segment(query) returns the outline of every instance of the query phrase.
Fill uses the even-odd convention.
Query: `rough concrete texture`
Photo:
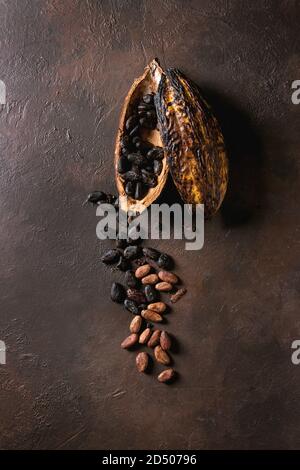
[[[300,448],[300,368],[291,363],[291,342],[300,337],[299,304],[300,273],[299,224],[299,195],[300,107],[291,104],[291,81],[300,79],[299,56],[300,7],[297,1],[185,0],[104,1],[88,0],[4,0],[0,2],[1,28],[0,77],[7,86],[7,105],[0,108],[1,142],[0,190],[1,296],[0,339],[7,343],[7,365],[0,365],[0,447],[10,449],[87,449],[291,448]],[[131,316],[109,300],[110,282],[122,277],[99,262],[99,254],[111,244],[99,242],[94,234],[97,221],[94,209],[81,206],[88,191],[97,188],[114,192],[113,151],[119,113],[127,89],[152,57],[159,57],[163,66],[177,66],[201,86],[222,124],[230,156],[230,188],[222,209],[214,219],[206,224],[205,247],[199,252],[185,252],[183,241],[156,241],[153,245],[172,254],[176,262],[176,271],[188,286],[188,293],[169,314],[167,329],[176,335],[179,346],[174,358],[181,377],[170,387],[159,384],[152,375],[139,375],[134,367],[135,355],[119,349]],[[170,185],[161,200],[176,200],[177,196]]]

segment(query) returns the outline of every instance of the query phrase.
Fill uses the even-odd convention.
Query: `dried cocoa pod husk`
[[[177,69],[168,69],[162,76],[155,100],[159,126],[164,146],[167,154],[169,169],[174,182],[184,202],[190,204],[204,204],[205,216],[209,217],[215,213],[221,204],[226,192],[228,179],[228,162],[222,133],[218,123],[209,106],[200,94],[200,90]]]
[[[118,165],[121,155],[121,142],[126,133],[125,123],[132,114],[132,111],[138,101],[146,94],[156,93],[162,76],[163,72],[157,60],[152,60],[145,69],[143,75],[136,79],[133,83],[124,101],[119,123],[115,149],[115,178],[119,196],[126,196],[124,181],[118,171]],[[165,156],[162,161],[162,170],[157,179],[157,183],[155,187],[149,189],[147,193],[141,200],[137,200],[132,197],[128,197],[120,200],[120,205],[122,209],[126,211],[131,210],[135,210],[141,212],[153,202],[160,194],[165,184],[168,172],[167,160]],[[150,130],[143,129],[143,139],[157,147],[162,147],[161,135],[158,129]]]

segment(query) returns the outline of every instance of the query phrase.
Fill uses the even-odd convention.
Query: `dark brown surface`
[[[291,341],[300,337],[299,306],[300,262],[299,235],[299,122],[300,108],[291,104],[291,81],[300,79],[299,56],[299,3],[295,1],[177,1],[20,1],[1,1],[1,57],[0,78],[7,84],[7,105],[0,110],[1,136],[1,295],[0,338],[8,345],[7,365],[0,365],[0,448],[113,448],[300,448],[300,368],[291,364]],[[160,57],[163,66],[177,66],[201,86],[215,108],[224,129],[231,159],[230,188],[222,212],[206,225],[205,247],[199,252],[185,252],[182,241],[154,243],[160,249],[165,249],[177,259],[177,272],[186,281],[189,291],[169,315],[168,330],[178,337],[178,353],[174,356],[181,378],[170,387],[158,383],[153,377],[136,373],[135,355],[120,349],[119,344],[126,335],[130,315],[109,301],[110,283],[119,276],[99,262],[99,255],[108,245],[95,239],[96,211],[80,206],[87,192],[95,188],[114,191],[112,160],[116,127],[123,98],[135,78],[151,58]],[[172,201],[172,189],[163,197]]]

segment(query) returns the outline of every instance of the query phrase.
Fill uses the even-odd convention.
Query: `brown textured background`
[[[88,0],[4,0],[0,2],[1,28],[0,77],[7,85],[7,105],[0,108],[1,140],[0,195],[1,213],[1,293],[0,338],[7,343],[7,366],[0,366],[0,447],[9,449],[132,448],[300,448],[300,370],[290,360],[292,340],[300,338],[299,158],[300,146],[299,122],[300,108],[291,104],[291,81],[300,79],[299,50],[300,7],[297,1],[186,0],[104,1]],[[120,107],[132,80],[141,73],[149,59],[158,56],[163,66],[177,66],[201,86],[221,121],[230,155],[231,168],[229,192],[221,212],[206,225],[205,249],[197,253],[184,251],[183,242],[157,242],[153,245],[172,254],[178,263],[176,269],[190,290],[169,316],[168,330],[177,335],[179,348],[174,360],[181,378],[170,387],[158,384],[153,376],[139,376],[134,367],[134,355],[118,348],[126,332],[130,315],[109,301],[110,283],[122,276],[99,263],[99,253],[110,244],[97,241],[95,210],[80,205],[91,188],[114,192],[112,157]]]

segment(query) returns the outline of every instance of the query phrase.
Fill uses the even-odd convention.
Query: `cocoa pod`
[[[140,335],[139,339],[139,343],[142,344],[146,344],[148,341],[152,333],[151,328],[146,328]]]
[[[163,371],[159,374],[157,378],[159,382],[164,383],[168,382],[169,381],[174,377],[175,373],[174,369],[172,368],[170,368]]]
[[[147,344],[147,345],[149,348],[153,348],[159,344],[160,340],[161,331],[159,330],[155,330],[152,334]]]
[[[162,331],[160,337],[160,344],[161,348],[165,351],[168,351],[171,347],[171,343],[172,345],[171,339],[169,335],[166,331]]]
[[[144,294],[140,291],[136,289],[132,288],[131,289],[127,289],[127,295],[128,299],[132,300],[138,304],[139,305],[145,303],[146,303],[146,298]]]
[[[126,338],[125,338],[121,344],[121,348],[126,349],[128,349],[135,345],[138,341],[139,338],[138,335],[139,334],[133,333]]]
[[[140,315],[136,315],[132,320],[130,324],[129,329],[131,333],[139,333],[140,330],[142,325],[142,317]]]
[[[157,274],[150,274],[142,278],[142,284],[146,285],[148,284],[152,285],[157,283],[159,279]]]
[[[156,302],[148,305],[148,309],[158,313],[163,313],[166,309],[167,306],[166,305],[164,302]]]
[[[178,277],[173,273],[168,271],[159,271],[158,274],[158,276],[162,281],[167,282],[173,284],[177,284],[179,280],[178,281]]]
[[[148,366],[149,360],[148,354],[145,352],[140,352],[136,357],[136,365],[139,372],[145,372]]]
[[[173,285],[167,282],[160,282],[155,285],[155,289],[159,291],[166,292],[172,290],[173,286]]]
[[[136,269],[135,273],[135,277],[139,279],[143,278],[144,277],[148,275],[151,269],[151,266],[148,264],[144,264]]]
[[[155,357],[157,361],[158,362],[165,365],[169,365],[171,361],[170,357],[167,352],[162,349],[159,345],[155,347],[154,352]]]
[[[182,297],[186,294],[187,290],[186,288],[180,288],[182,289],[178,289],[173,295],[171,295],[170,299],[172,303],[176,303]]]
[[[162,316],[158,313],[147,309],[148,310],[142,310],[141,315],[142,317],[148,321],[156,322],[160,322],[163,320]]]

